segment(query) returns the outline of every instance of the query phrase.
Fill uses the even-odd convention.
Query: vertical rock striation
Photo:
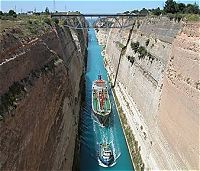
[[[99,29],[97,33],[98,40],[102,45],[106,46],[104,52],[105,58],[105,65],[109,73],[111,79],[114,81],[121,52],[123,55],[120,60],[119,71],[117,78],[117,85],[115,89],[120,100],[122,105],[122,109],[125,111],[128,123],[138,143],[141,148],[141,154],[145,164],[145,168],[158,169],[198,169],[198,151],[199,137],[198,133],[199,125],[198,107],[199,93],[199,23],[188,23],[171,21],[165,17],[150,18],[135,19],[133,22],[134,28],[132,32],[131,38],[124,52],[123,49],[127,42],[129,33],[131,28],[119,29],[112,29],[109,31]]]

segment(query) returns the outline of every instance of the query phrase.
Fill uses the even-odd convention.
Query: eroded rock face
[[[75,147],[75,140],[78,133],[78,126],[80,103],[80,88],[81,76],[84,70],[84,60],[86,51],[87,39],[87,31],[82,31],[81,34],[82,39],[78,39],[81,43],[82,49],[80,50],[71,34],[78,34],[77,32],[59,26],[53,28],[43,35],[25,43],[18,39],[14,46],[10,45],[1,51],[2,55],[0,66],[0,92],[1,100],[6,97],[10,100],[4,100],[4,106],[1,110],[0,133],[0,170],[72,170]],[[16,88],[19,92],[15,94],[10,87],[13,85],[21,85]],[[10,40],[8,35],[1,40],[1,44]],[[10,53],[3,53],[6,51]]]
[[[180,165],[186,168],[194,170],[198,168],[199,160],[199,154],[198,156],[199,146],[199,90],[200,90],[198,86],[199,82],[199,39],[200,35],[199,33],[200,23],[190,23],[184,25],[181,32],[177,35],[172,45],[172,52],[170,56],[169,55],[169,60],[164,77],[163,83],[163,87],[161,97],[159,110],[158,114],[159,122],[159,126],[173,150],[180,162],[181,161]]]
[[[199,88],[199,29],[199,23],[180,23],[172,21],[164,17],[160,18],[147,18],[135,20],[131,38],[120,60],[120,55],[123,51],[121,47],[126,45],[131,28],[127,28],[122,30],[112,29],[109,31],[99,29],[97,36],[100,43],[107,46],[104,51],[105,57],[105,64],[110,76],[113,81],[120,61],[119,72],[117,78],[117,88],[122,90],[121,93],[129,104],[126,111],[130,111],[127,115],[128,122],[141,148],[141,153],[146,168],[156,169],[198,169],[198,151],[199,137],[198,133],[199,127],[198,108]],[[140,44],[137,49],[137,42]]]

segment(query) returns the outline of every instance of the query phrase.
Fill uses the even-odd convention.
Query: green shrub
[[[180,14],[175,14],[174,18],[176,19],[174,20],[179,22],[182,18],[183,16]]]
[[[151,10],[152,14],[157,16],[161,15],[162,11],[162,9],[161,11],[159,7],[155,9],[153,9]]]
[[[138,48],[139,58],[139,59],[144,58],[147,54],[147,49],[146,51],[145,47],[141,46]]]
[[[18,82],[15,82],[10,86],[8,91],[0,97],[0,119],[1,121],[4,117],[4,115],[10,111],[11,111],[17,107],[16,104],[16,102],[20,101],[26,94],[26,90],[23,84],[24,83],[31,85],[33,84],[32,82],[32,78],[39,78],[40,74],[46,74],[49,72],[54,73],[55,69],[55,63],[58,59],[59,58],[54,58],[56,59],[52,59],[49,63],[46,64],[39,70],[32,71],[29,75],[22,80]],[[1,117],[2,115],[2,119]]]
[[[140,26],[140,22],[138,20],[137,24],[137,28],[141,27]]]
[[[37,28],[33,27],[28,27],[28,28],[30,32],[30,33],[35,34],[37,34],[38,33]]]
[[[37,24],[38,26],[39,22],[38,20],[34,20],[33,22],[36,26]]]
[[[145,43],[146,46],[148,46],[150,41],[148,38]]]
[[[14,82],[12,86],[10,86],[8,92],[7,92],[1,96],[0,101],[0,113],[3,114],[4,114],[15,107],[16,106],[15,103],[20,96],[21,96],[24,91],[24,86],[17,82]]]
[[[148,52],[147,55],[149,57],[149,61],[152,63],[155,58],[152,54]]]
[[[17,19],[15,17],[11,16],[10,16],[6,14],[7,15],[2,15],[0,16],[2,20],[6,20],[15,21]]]
[[[135,58],[133,56],[129,56],[127,57],[129,62],[133,65],[134,61],[135,63]]]
[[[166,15],[168,16],[167,17],[171,20],[175,19],[174,18],[174,15],[170,13]]]
[[[9,10],[8,15],[12,16],[17,13],[13,10]]]
[[[118,47],[122,49],[123,48],[125,47],[121,42],[117,41],[116,43]]]
[[[44,22],[49,25],[51,26],[51,20],[48,18],[44,18]]]
[[[58,18],[52,18],[52,20],[55,24],[59,24],[59,22]]]
[[[144,15],[145,15],[145,16],[149,14],[149,11],[145,8],[144,8],[140,10],[139,14]]]
[[[185,19],[188,21],[199,21],[200,20],[200,16],[196,14],[187,14],[186,16],[185,14]]]
[[[32,24],[32,20],[28,20],[28,24],[32,25],[30,24]]]
[[[13,17],[16,18],[17,18],[17,14],[13,14]]]
[[[137,41],[136,43],[132,42],[131,41],[131,45],[132,51],[133,49],[135,53],[137,53],[139,46],[139,42]]]

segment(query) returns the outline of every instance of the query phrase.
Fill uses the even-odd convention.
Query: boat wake
[[[99,166],[104,167],[113,167],[116,163],[116,161],[115,161],[110,165],[108,166],[102,163],[100,159],[98,157]]]
[[[111,144],[113,150],[114,160],[112,164],[110,165],[109,166],[104,164],[99,158],[99,150],[97,150],[97,155],[97,159],[99,166],[104,167],[112,167],[117,163],[117,159],[120,157],[121,153],[122,152],[117,152],[116,147],[115,149],[115,145],[113,141],[112,141],[108,144]],[[97,148],[95,149],[98,149],[99,145],[99,143],[97,143],[96,146]]]
[[[91,115],[93,119],[93,121],[99,125],[100,127],[104,128],[105,126],[99,122],[98,118],[97,118],[93,112],[92,111]]]
[[[117,128],[115,123],[116,121],[116,114],[115,110],[112,110],[109,117],[108,123],[107,127],[103,125],[95,114],[92,109],[91,102],[92,104],[91,100],[87,100],[89,101],[86,101],[85,107],[82,109],[84,114],[86,115],[82,116],[84,122],[82,123],[82,127],[87,134],[91,133],[91,129],[93,130],[94,134],[95,146],[93,146],[93,148],[89,146],[86,142],[91,142],[88,144],[90,144],[94,143],[88,138],[82,138],[82,142],[84,143],[87,150],[90,154],[91,158],[92,158],[96,161],[99,166],[104,167],[111,167],[115,165],[116,165],[117,161],[121,154],[120,146],[120,142],[119,138],[117,134]],[[109,164],[111,165],[106,165],[100,160],[99,155],[99,147],[102,142],[103,140],[109,144],[112,150],[114,160]],[[112,109],[115,109],[115,105],[113,101],[112,101],[111,102]],[[111,99],[112,100],[112,93],[111,92],[109,88],[108,92]],[[87,124],[90,119],[91,123],[90,126]],[[91,94],[92,92],[88,93]],[[91,92],[91,87],[90,90]]]

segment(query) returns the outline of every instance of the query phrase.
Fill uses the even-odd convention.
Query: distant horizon
[[[165,1],[166,0],[160,1],[153,1],[147,0],[143,1],[135,0],[128,0],[124,1],[114,0],[105,1],[105,0],[100,1],[90,0],[85,1],[83,0],[65,1],[61,0],[57,1],[55,0],[55,6],[53,0],[51,1],[46,1],[48,0],[41,1],[37,0],[33,1],[9,0],[11,1],[1,0],[0,9],[0,10],[4,12],[8,12],[11,9],[17,12],[18,13],[25,13],[29,11],[41,12],[46,10],[45,9],[47,6],[50,12],[59,11],[57,12],[75,11],[79,11],[82,13],[97,13],[101,14],[106,13],[106,14],[115,13],[120,13],[120,12],[136,10],[136,9],[140,10],[143,8],[150,9],[159,7],[162,9],[164,5]],[[180,0],[175,2],[191,3],[192,4],[196,2],[195,0],[191,1],[185,1]]]

